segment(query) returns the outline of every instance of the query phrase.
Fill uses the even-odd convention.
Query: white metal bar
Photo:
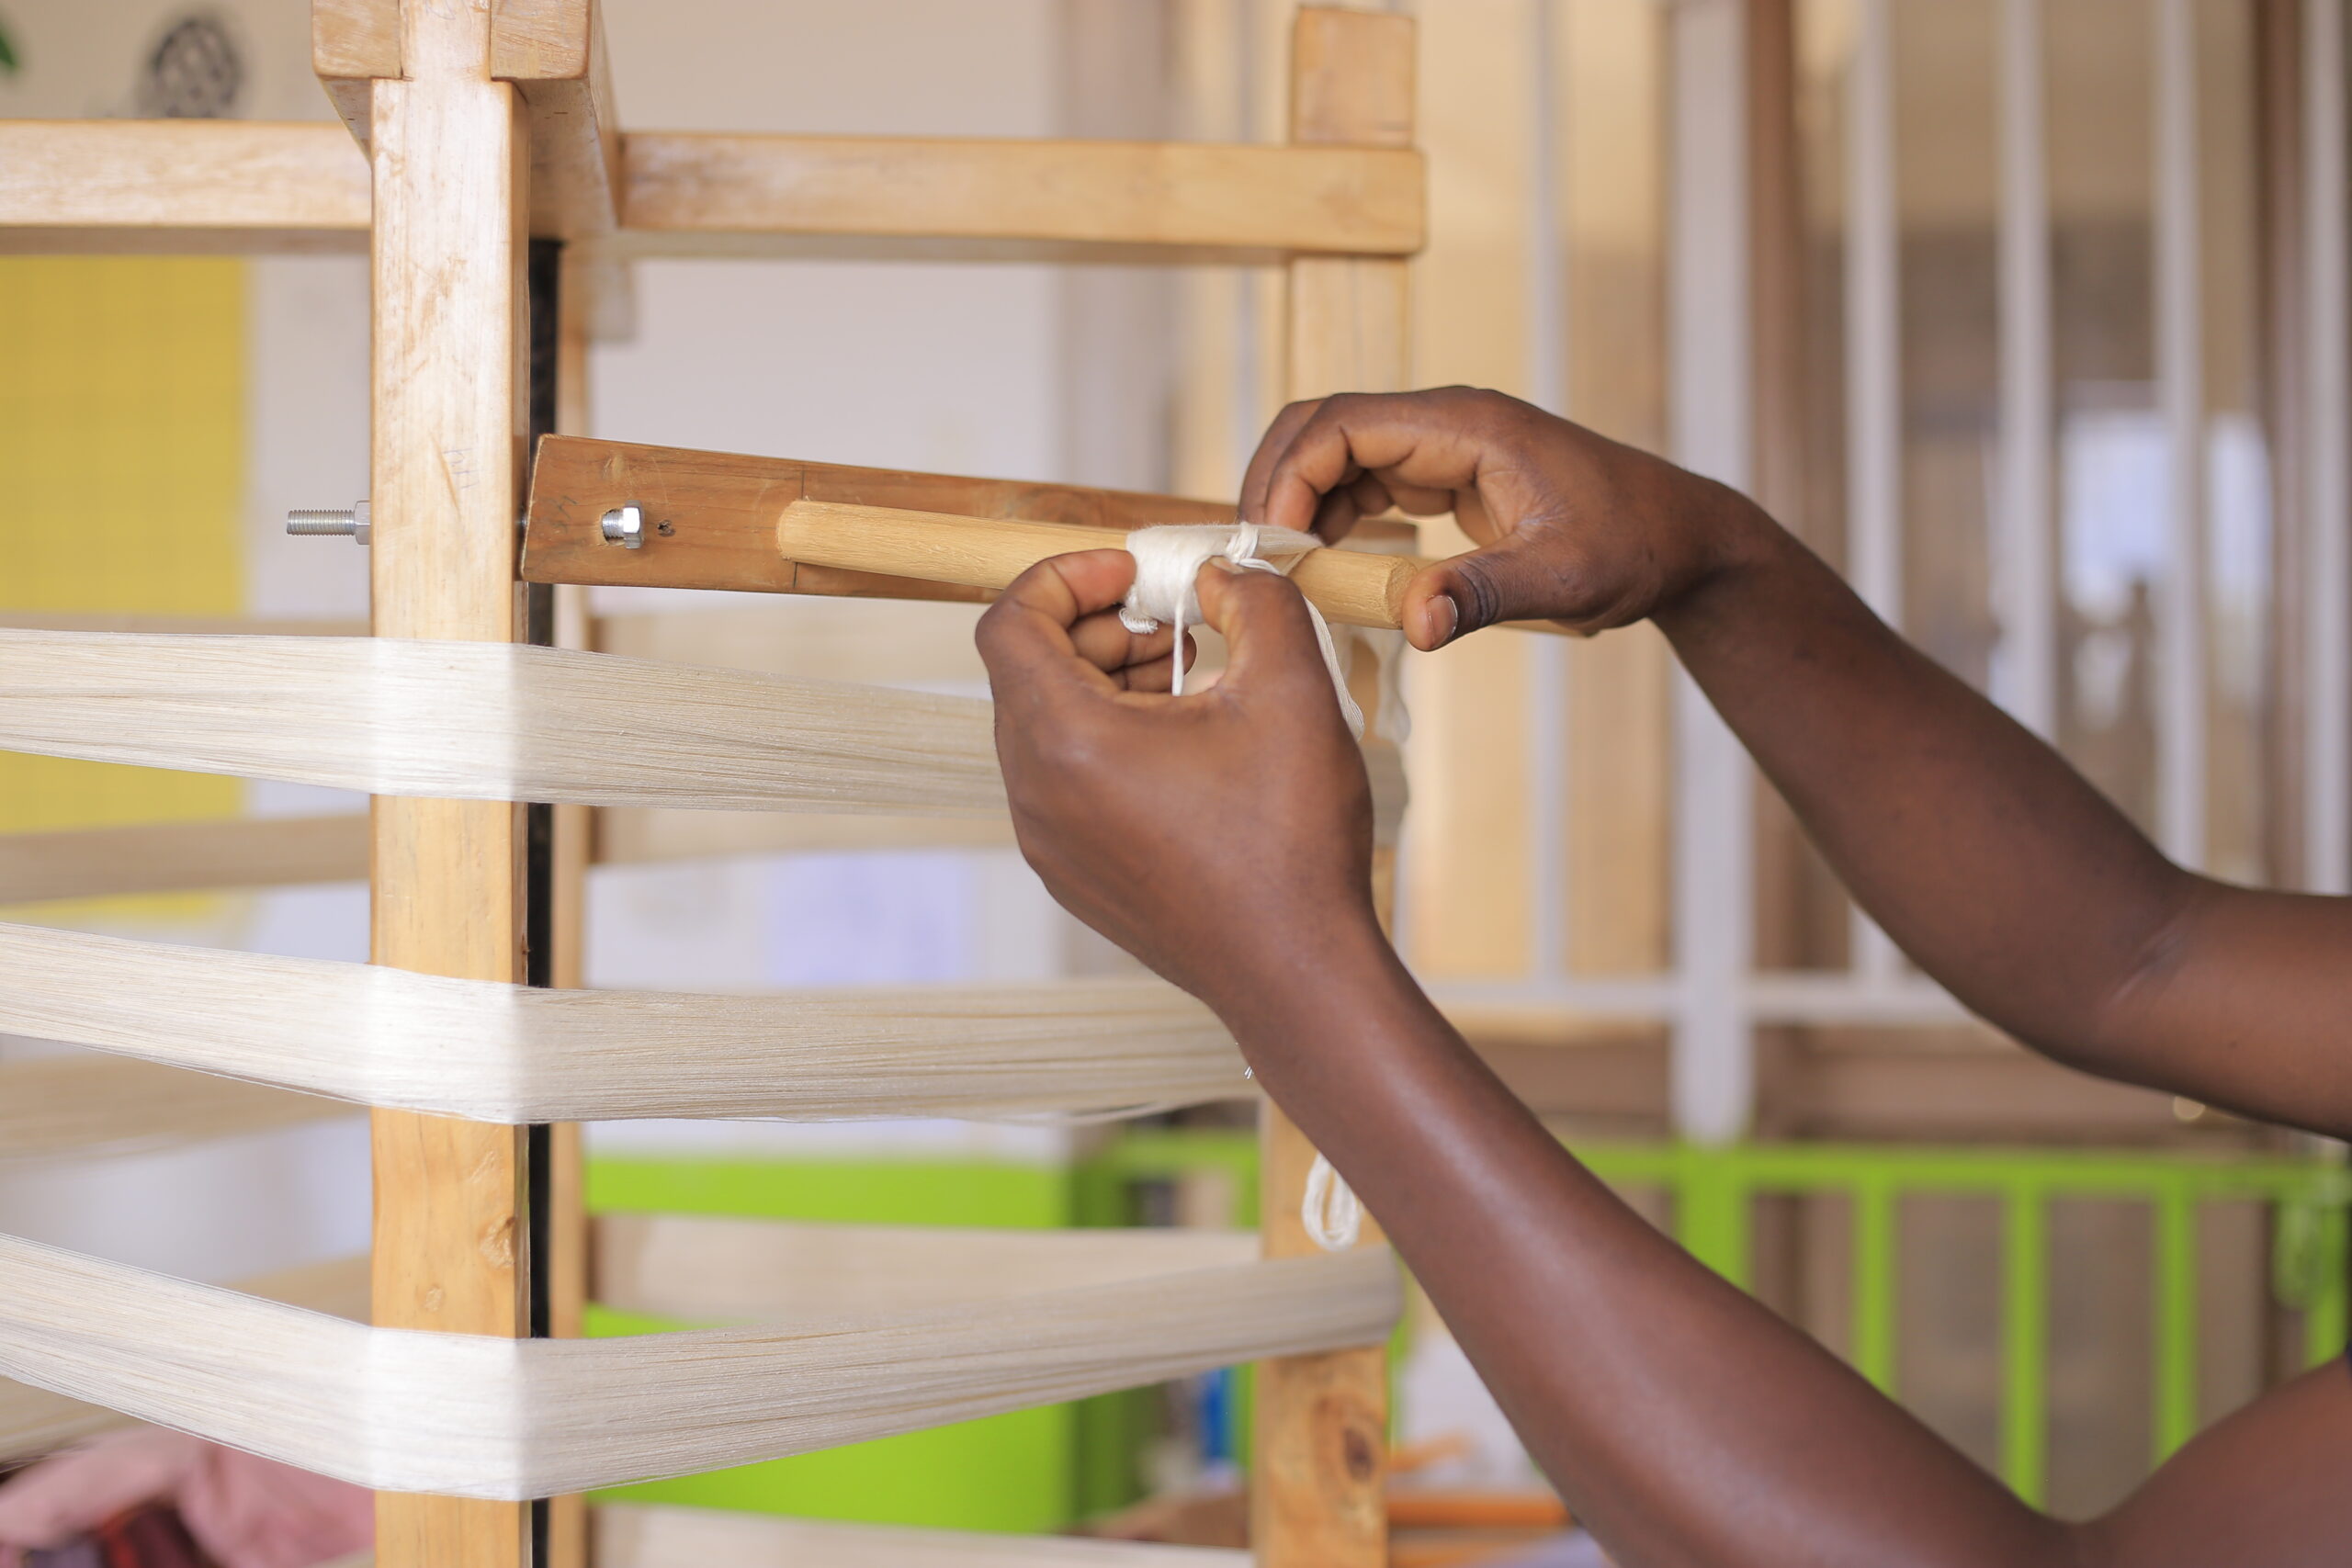
[[[2346,93],[2343,0],[2305,0],[2303,13],[2305,324],[2308,334],[2306,480],[2308,520],[2304,660],[2306,678],[2303,881],[2310,890],[2339,894],[2352,891],[2352,474],[2346,448],[2352,423],[2352,372],[2347,367]]]
[[[1554,71],[1556,0],[1524,0],[1531,107],[1527,241],[1528,250],[1529,396],[1540,408],[1566,413],[1569,385],[1567,220],[1558,144],[1565,131]],[[1570,649],[1563,638],[1521,638],[1527,665],[1530,875],[1532,974],[1545,977],[1562,975],[1566,967],[1570,902],[1567,879],[1568,748],[1574,743],[1568,720]]]
[[[1861,985],[1842,975],[1782,971],[1758,974],[1736,992],[1740,1005],[1757,1024],[1908,1026],[1963,1022],[1971,1014],[1933,982],[1913,976],[1881,985]],[[1432,982],[1428,988],[1441,1009],[1460,1011],[1554,1013],[1591,1021],[1619,1021],[1651,1023],[1679,1021],[1685,1010],[1681,992],[1669,979],[1647,977],[1571,977],[1544,981]]]
[[[1852,580],[1857,592],[1882,619],[1900,630],[1903,620],[1902,389],[1899,303],[1899,218],[1896,202],[1891,0],[1860,0],[1858,28],[1847,81],[1845,357],[1847,373],[1849,532]]]
[[[1670,181],[1669,347],[1671,445],[1677,461],[1724,482],[1745,488],[1753,468],[1746,34],[1744,0],[1687,0],[1671,11],[1673,128]],[[1676,795],[1673,908],[1679,1005],[1672,1062],[1672,1105],[1677,1131],[1693,1140],[1720,1144],[1743,1136],[1751,1122],[1756,1091],[1751,1030],[1743,1004],[1753,952],[1753,774],[1746,754],[1693,682],[1682,674],[1675,692]]]
[[[1904,581],[1899,209],[1897,203],[1891,0],[1859,0],[1855,50],[1848,70],[1846,130],[1845,338],[1849,559],[1855,590],[1882,619],[1899,631],[1904,622]],[[1851,916],[1851,944],[1855,969],[1876,981],[1899,972],[1899,953],[1887,935],[1857,906]]]
[[[1999,355],[1998,486],[1991,578],[2001,633],[1993,670],[1994,695],[2019,722],[2045,739],[2054,734],[2056,712],[2056,619],[2052,505],[2053,376],[2051,243],[2044,104],[2046,96],[2041,0],[2005,0],[2001,20],[1998,93],[2000,181],[1997,278]]]
[[[2158,400],[2166,437],[2166,562],[2158,581],[2154,608],[2157,646],[2156,807],[2159,840],[2180,864],[2201,869],[2206,853],[2207,708],[2204,526],[2204,460],[2200,238],[2196,20],[2194,0],[2156,0],[2154,83],[2155,136],[2154,339]]]

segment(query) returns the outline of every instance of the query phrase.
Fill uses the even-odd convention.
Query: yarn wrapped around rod
[[[1172,626],[1176,649],[1171,691],[1181,696],[1183,687],[1182,639],[1186,626],[1203,624],[1196,586],[1199,571],[1212,560],[1223,559],[1238,569],[1285,575],[1306,555],[1324,546],[1314,535],[1243,522],[1237,525],[1163,525],[1135,530],[1126,536],[1125,547],[1136,562],[1136,576],[1119,615],[1129,631],[1146,635],[1166,625]],[[1361,740],[1365,729],[1363,714],[1351,695],[1330,626],[1319,610],[1309,601],[1306,604],[1343,716],[1352,735]]]

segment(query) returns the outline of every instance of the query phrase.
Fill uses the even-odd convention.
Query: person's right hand
[[[1498,392],[1458,387],[1395,394],[1345,394],[1289,405],[1270,426],[1249,467],[1240,502],[1248,521],[1311,532],[1335,544],[1361,519],[1395,508],[1420,516],[1451,512],[1478,548],[1425,569],[1408,584],[1401,620],[1414,646],[1426,651],[1498,620],[1546,619],[1587,634],[1637,621],[1670,606],[1737,561],[1771,522],[1737,492]]]

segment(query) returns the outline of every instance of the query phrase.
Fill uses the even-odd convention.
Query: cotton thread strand
[[[1199,571],[1212,560],[1224,559],[1238,569],[1286,575],[1306,554],[1323,546],[1315,536],[1295,531],[1244,523],[1235,525],[1158,525],[1130,532],[1125,545],[1136,562],[1135,580],[1119,615],[1128,631],[1147,635],[1167,623],[1173,629],[1171,694],[1182,695],[1184,628],[1202,618],[1196,588]],[[1307,1235],[1324,1251],[1336,1252],[1354,1247],[1362,1230],[1362,1202],[1319,1151],[1308,1176],[1299,1218]],[[1330,626],[1310,600],[1306,604],[1340,707],[1352,737],[1363,739],[1365,717],[1351,694]],[[1402,636],[1396,646],[1376,647],[1381,664],[1381,722],[1385,735],[1400,741],[1407,726],[1396,670]]]

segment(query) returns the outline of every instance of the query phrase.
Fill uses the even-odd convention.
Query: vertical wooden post
[[[1267,1568],[1383,1568],[1387,1559],[1384,1497],[1386,1372],[1385,1347],[1261,1361],[1256,1372],[1252,1538],[1257,1562]],[[1293,36],[1290,139],[1297,142],[1406,147],[1413,136],[1414,28],[1406,17],[1306,6],[1299,11]],[[1408,276],[1402,261],[1302,256],[1288,264],[1286,393],[1293,400],[1339,390],[1402,390],[1408,378]],[[1261,1225],[1267,1257],[1301,1257],[1316,1250],[1299,1218],[1306,1180],[1316,1153],[1290,1121],[1269,1105],[1261,1122]],[[1376,874],[1384,919],[1390,904],[1390,868],[1385,858]]]
[[[588,1222],[584,1202],[584,1154],[581,1123],[568,1122],[549,1126],[545,1212],[537,1220],[546,1229],[546,1277],[537,1283],[547,1303],[547,1332],[553,1338],[582,1337],[590,1266]],[[551,807],[548,984],[556,988],[583,987],[586,886],[594,830],[592,807],[574,804]],[[587,298],[575,263],[567,257],[562,267],[554,371],[554,430],[566,434],[588,434]],[[588,1554],[586,1496],[571,1495],[549,1499],[540,1568],[584,1568]],[[555,585],[553,645],[583,649],[590,646],[589,588]]]
[[[401,7],[403,78],[372,82],[373,270],[372,626],[382,637],[510,641],[519,632],[515,573],[527,336],[523,316],[528,143],[514,87],[490,80],[490,11],[485,0],[410,0]],[[372,1117],[375,1198],[372,1305],[378,1325],[522,1337],[531,1326],[522,1234],[528,1165],[522,1129],[380,1111]],[[519,808],[503,804],[382,798],[373,802],[372,955],[379,964],[446,976],[510,982],[523,978]],[[378,1498],[377,1562],[383,1568],[522,1568],[531,1558],[528,1505],[385,1493]]]

